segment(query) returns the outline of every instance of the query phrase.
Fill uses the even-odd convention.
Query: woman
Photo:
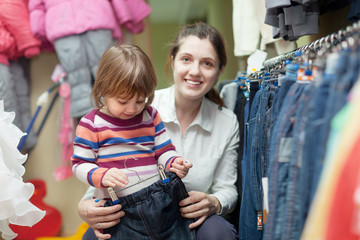
[[[197,219],[188,227],[196,229],[197,239],[237,239],[236,229],[222,217],[229,213],[234,209],[238,196],[235,184],[237,177],[237,150],[239,142],[239,126],[235,114],[229,110],[223,107],[223,102],[214,88],[226,65],[226,54],[223,40],[219,32],[214,28],[204,23],[198,23],[183,27],[180,31],[171,48],[167,65],[171,65],[173,71],[174,85],[166,89],[156,90],[153,105],[160,113],[169,135],[179,154],[190,160],[194,165],[183,181],[189,193],[189,197],[180,202],[180,211],[183,217]],[[94,230],[97,237],[105,239],[111,236],[101,233],[101,229],[107,228],[121,222],[121,217],[126,215],[119,206],[102,208],[104,201],[82,200],[78,206],[79,214]],[[89,229],[82,239],[90,239],[92,233]]]

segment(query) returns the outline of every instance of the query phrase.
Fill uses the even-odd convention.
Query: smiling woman
[[[172,60],[172,65],[175,87],[175,98],[182,98],[181,103],[185,105],[197,106],[198,107],[177,115],[182,118],[186,112],[188,120],[180,127],[184,131],[187,129],[189,124],[194,120],[199,110],[204,95],[212,89],[216,83],[220,74],[225,66],[219,67],[221,66],[219,58],[214,48],[209,40],[205,38],[201,39],[195,36],[188,36],[181,39],[181,46],[178,51],[171,56]]]
[[[172,66],[174,71],[174,78],[175,84],[179,84],[179,88],[184,80],[189,90],[194,89],[198,95],[202,96],[202,93],[206,93],[213,87],[217,80],[219,75],[223,69],[219,69],[220,62],[214,49],[209,40],[205,39],[200,39],[194,36],[188,36],[186,39],[182,40],[182,45],[178,52],[173,60]]]
[[[237,151],[239,140],[239,126],[235,114],[226,108],[222,108],[223,102],[214,87],[225,67],[227,62],[224,40],[218,30],[207,24],[201,22],[194,24],[187,25],[180,30],[171,47],[168,58],[168,67],[172,67],[174,85],[168,88],[155,91],[155,97],[153,103],[161,115],[169,135],[178,152],[192,161],[193,167],[183,181],[189,193],[190,197],[180,202],[180,210],[183,217],[198,219],[188,227],[196,229],[197,239],[237,239],[236,228],[220,216],[225,216],[234,209],[238,195],[235,185],[237,177]]]

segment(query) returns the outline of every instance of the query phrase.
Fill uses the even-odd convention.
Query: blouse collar
[[[189,127],[196,125],[200,126],[200,127],[209,132],[210,132],[212,128],[211,119],[212,112],[214,111],[212,107],[211,101],[205,97],[204,97],[202,101],[200,109],[198,114],[194,120]],[[163,111],[161,114],[161,119],[162,117],[163,122],[172,122],[178,124],[179,124],[176,113],[175,102],[174,86],[172,86],[168,89],[166,98],[164,99],[168,99],[168,101],[164,101],[164,106],[167,111]]]

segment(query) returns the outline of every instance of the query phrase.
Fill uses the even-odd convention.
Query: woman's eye
[[[204,62],[204,65],[208,66],[212,66],[214,65],[210,62]]]
[[[185,57],[184,56],[183,61],[189,61],[191,60],[187,57]]]

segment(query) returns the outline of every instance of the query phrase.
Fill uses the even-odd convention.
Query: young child
[[[97,108],[81,118],[76,131],[76,137],[74,143],[74,153],[72,159],[74,175],[82,181],[96,187],[94,198],[110,199],[107,187],[112,187],[119,198],[136,192],[158,181],[160,177],[157,166],[162,166],[167,170],[174,172],[180,178],[185,177],[192,166],[191,162],[179,156],[167,135],[164,125],[157,110],[150,106],[153,99],[157,81],[151,61],[145,53],[138,47],[130,45],[111,46],[103,55],[99,63],[96,79],[92,91],[92,97]]]

